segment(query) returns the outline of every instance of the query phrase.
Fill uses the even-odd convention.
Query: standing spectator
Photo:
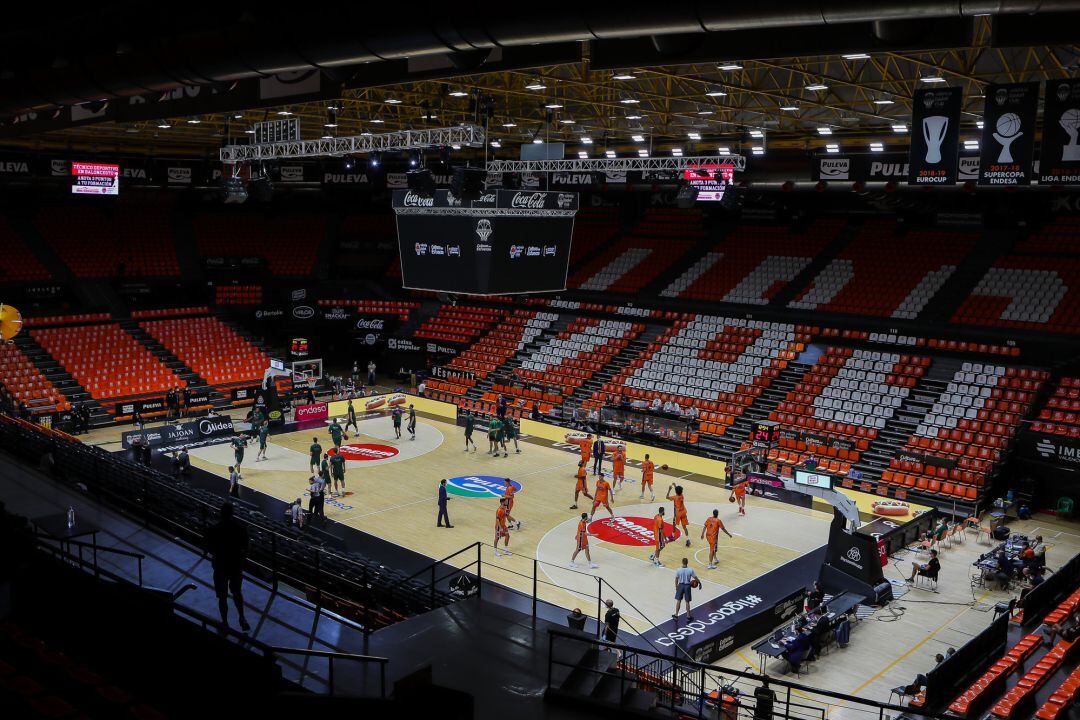
[[[229,466],[229,476],[228,495],[235,498],[239,498],[239,484],[240,476],[236,466]]]
[[[189,386],[185,386],[182,390],[182,409],[181,416],[186,416],[190,414],[191,394]]]
[[[369,386],[375,386],[375,380],[376,366],[373,360],[369,360],[369,362],[367,365],[367,378]]]
[[[359,364],[358,360],[354,360],[351,376],[354,385],[360,383],[360,371]]]
[[[174,471],[176,475],[190,475],[190,462],[188,453],[186,448],[181,448],[179,452],[174,457]]]
[[[621,618],[619,609],[614,606],[613,600],[607,598],[605,605],[607,609],[604,616],[603,636],[606,641],[613,643],[617,642],[618,629]]]
[[[417,388],[418,395],[422,397],[426,395],[426,381],[421,380]]]
[[[226,501],[221,508],[221,517],[217,524],[207,529],[206,534],[207,549],[211,556],[214,586],[217,597],[222,624],[228,627],[228,610],[227,601],[230,590],[238,614],[241,629],[246,633],[251,629],[245,618],[242,591],[243,573],[248,545],[248,534],[246,528],[234,519],[234,508],[231,502]]]
[[[302,528],[304,523],[304,512],[302,506],[302,502],[301,498],[297,498],[290,506],[286,513],[291,524],[299,528]]]
[[[447,479],[441,479],[438,491],[438,507],[439,509],[437,521],[437,527],[453,528],[449,520],[447,510],[448,496],[446,488]],[[442,523],[445,519],[445,525]]]
[[[134,407],[132,414],[132,425],[136,428],[140,430],[143,428],[143,419],[137,407]]]
[[[325,518],[324,507],[324,491],[325,485],[321,477],[318,474],[311,476],[309,488],[309,504],[308,511],[311,516],[320,516]]]
[[[605,451],[606,451],[606,444],[597,433],[592,444],[593,466],[593,474],[598,475],[601,473]]]
[[[175,386],[169,388],[166,393],[165,399],[166,411],[166,421],[171,421],[174,417],[178,417],[178,393]]]
[[[676,570],[675,575],[675,595],[676,603],[675,612],[672,617],[677,620],[682,602],[685,601],[687,621],[692,621],[691,609],[690,605],[692,584],[698,579],[693,569],[688,567],[688,558],[684,557],[682,560],[681,567]]]

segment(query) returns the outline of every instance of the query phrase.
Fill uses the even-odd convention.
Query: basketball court
[[[631,631],[640,633],[669,619],[673,609],[674,571],[686,556],[703,583],[693,598],[695,605],[717,597],[826,544],[833,512],[827,505],[809,509],[748,495],[746,516],[741,516],[719,478],[675,467],[655,471],[656,502],[641,499],[641,471],[633,460],[627,462],[625,487],[613,496],[613,520],[601,506],[589,526],[591,559],[600,567],[592,569],[582,552],[574,569],[569,566],[580,512],[591,510],[591,502],[582,496],[578,510],[571,510],[579,452],[576,446],[534,436],[521,436],[519,453],[509,444],[509,457],[487,455],[486,426],[480,421],[474,434],[480,450],[464,452],[463,428],[430,413],[419,414],[415,441],[403,425],[401,439],[396,438],[390,416],[383,411],[358,415],[359,432],[349,430],[341,448],[346,457],[347,496],[325,498],[326,517],[437,560],[479,541],[483,546],[484,577],[531,596],[534,586],[539,598],[562,607],[594,612],[598,597],[614,599]],[[326,450],[333,448],[326,420],[307,424],[305,429],[270,435],[265,461],[256,461],[257,443],[250,443],[243,464],[241,485],[289,503],[299,496],[307,506],[310,448],[314,438]],[[677,538],[662,552],[663,568],[648,561],[653,549],[652,520],[661,505],[669,522],[674,510],[665,496],[671,483],[683,484],[690,525],[688,539],[680,528],[669,531]],[[495,513],[507,476],[518,487],[512,514],[523,526],[511,531],[510,557],[495,557],[492,546]],[[226,480],[235,455],[226,437],[217,443],[190,449],[191,464]],[[718,568],[708,570],[708,543],[701,538],[703,522],[715,508],[732,536],[720,535]],[[436,527],[438,484],[448,478],[450,529]],[[465,552],[448,562],[463,567],[475,560],[475,552]],[[587,484],[594,489],[596,478],[590,473]]]

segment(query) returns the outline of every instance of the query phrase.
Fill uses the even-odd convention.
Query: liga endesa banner
[[[1040,184],[1080,185],[1080,79],[1067,80],[1046,80],[1043,127],[1040,156]]]
[[[1016,186],[1030,185],[1034,152],[1036,119],[1039,91],[1039,82],[1011,84],[990,84],[986,89],[983,119],[984,127],[980,146],[982,150],[978,181],[979,185]]]
[[[960,128],[959,124],[961,108],[961,88],[950,88],[917,90],[914,95],[911,126],[908,183],[912,185],[954,185],[957,179],[957,164]]]

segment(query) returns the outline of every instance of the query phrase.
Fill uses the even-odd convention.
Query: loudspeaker
[[[485,169],[462,167],[454,167],[451,185],[451,193],[457,198],[464,200],[473,200],[478,198],[482,195],[485,188],[485,182],[487,173]]]
[[[430,170],[426,169],[410,170],[406,174],[408,189],[413,191],[423,197],[431,197],[435,194],[436,186],[433,176]]]
[[[689,209],[693,207],[697,197],[698,193],[697,189],[689,185],[683,185],[678,191],[676,198],[677,207],[681,209]]]

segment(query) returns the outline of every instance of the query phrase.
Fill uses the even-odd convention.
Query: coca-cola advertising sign
[[[357,330],[369,330],[381,331],[385,330],[386,322],[383,318],[361,318],[357,320],[356,327]]]
[[[404,207],[434,207],[435,202],[433,197],[423,197],[410,190],[404,196],[402,203]]]
[[[510,205],[511,208],[538,209],[543,209],[545,206],[545,201],[546,193],[526,193],[518,192],[513,195]]]

